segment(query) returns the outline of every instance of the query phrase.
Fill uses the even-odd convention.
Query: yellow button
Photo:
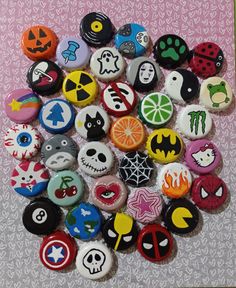
[[[63,82],[63,85],[62,89],[63,93],[67,100],[74,104],[75,105],[81,107],[88,105],[95,100],[96,97],[98,93],[98,85],[94,77],[90,74],[86,72],[82,71],[75,71],[67,75]]]
[[[183,142],[181,138],[177,132],[171,129],[165,128],[161,128],[163,129],[158,129],[153,131],[149,136],[146,144],[146,148],[148,152],[149,156],[158,162],[163,164],[173,162],[177,160],[182,154],[183,148]]]

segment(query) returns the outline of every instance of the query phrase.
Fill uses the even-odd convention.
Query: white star
[[[60,258],[64,258],[64,255],[60,252],[64,249],[61,247],[57,248],[54,246],[52,246],[52,251],[49,255],[48,253],[48,257],[49,257],[53,258],[55,263],[57,263]]]

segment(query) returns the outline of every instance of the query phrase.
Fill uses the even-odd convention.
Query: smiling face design
[[[140,82],[144,84],[148,84],[148,83],[152,82],[155,76],[155,70],[154,66],[150,63],[149,62],[145,62],[140,66],[139,73],[139,78]]]
[[[99,176],[106,174],[111,167],[112,167],[113,161],[113,156],[111,151],[105,144],[98,142],[94,141],[86,144],[83,147],[80,151],[78,157],[78,162],[80,167],[83,171],[89,175],[94,177]]]
[[[41,154],[41,156],[46,166],[53,170],[61,170],[65,169],[69,167],[75,162],[77,154],[77,149],[76,145],[72,139],[64,135],[57,134],[49,139],[50,140],[45,141],[42,147]]]
[[[195,163],[201,167],[207,167],[211,165],[215,160],[216,155],[215,154],[214,148],[212,146],[208,147],[209,145],[205,145],[204,147],[200,147],[202,148],[197,152],[192,154],[193,159],[194,157]]]

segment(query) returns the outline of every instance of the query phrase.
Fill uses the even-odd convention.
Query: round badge
[[[152,59],[147,57],[138,57],[130,62],[127,68],[126,74],[127,80],[134,88],[136,90],[139,92],[148,92],[154,89],[159,81],[161,77],[161,71],[158,64]]]
[[[197,77],[196,77],[194,73],[186,69],[177,69],[168,74],[165,80],[165,93],[170,97],[177,103],[180,104],[184,104],[192,100],[198,96],[200,84]]]
[[[147,183],[151,178],[153,174],[154,168],[154,166],[152,160],[145,154],[142,152],[136,151],[134,152],[130,152],[124,155],[124,156],[120,162],[119,167],[119,174],[121,179],[128,184],[135,187],[139,187]]]
[[[123,74],[126,64],[121,54],[114,48],[109,47],[105,47],[99,49],[94,52],[90,60],[90,65],[92,73],[100,80],[106,82],[117,79],[118,78]]]
[[[72,166],[76,161],[77,153],[77,149],[78,151],[76,144],[71,138],[64,135],[58,134],[57,134],[44,142],[42,146],[41,153],[41,157],[45,165],[49,168],[56,171],[66,169]]]
[[[187,137],[191,139],[197,139],[205,137],[211,130],[212,126],[212,119],[209,113],[205,108],[200,105],[193,104],[187,106],[181,110],[177,119],[177,125],[182,134]]]
[[[63,38],[59,43],[57,47],[56,53],[57,61],[59,65],[60,66],[67,70],[73,70],[82,69],[86,66],[88,65],[91,54],[91,50],[86,43],[82,39],[75,37],[70,36],[70,37]]]
[[[142,123],[136,118],[132,116],[123,116],[115,121],[112,125],[110,131],[110,136],[113,143],[116,147],[123,151],[132,151],[136,150],[144,143],[146,135],[146,133]]]
[[[29,123],[36,119],[38,115],[41,106],[41,102],[39,97],[32,90],[28,89],[17,89],[8,94],[4,101],[5,111],[10,120],[16,123],[20,123],[22,124]]]
[[[75,112],[71,104],[66,101],[61,99],[53,99],[43,104],[45,105],[42,106],[42,107],[40,111],[39,118],[40,123],[44,129],[50,133],[60,133],[62,134],[66,132],[71,128],[74,123],[75,116]]]
[[[152,262],[156,262],[161,261],[167,258],[171,255],[173,248],[173,238],[169,231],[165,228],[162,226],[158,224],[150,224],[148,225],[143,227],[138,236],[137,244],[137,248],[140,254],[146,259]]]
[[[207,78],[215,75],[220,72],[222,68],[224,60],[224,57],[223,52],[220,47],[216,44],[211,42],[203,42],[194,47],[190,52],[188,62],[189,60],[189,65],[193,72],[198,76],[203,78]]]
[[[160,189],[164,194],[165,195],[171,198],[179,198],[183,196],[188,193],[191,187],[192,181],[192,177],[190,172],[188,168],[184,165],[180,163],[169,163],[161,168],[161,169],[158,176],[158,184]]]
[[[158,39],[154,45],[153,50],[154,57],[159,64],[166,69],[174,69],[180,66],[186,61],[189,51],[189,49],[186,43],[182,38],[177,35],[171,34],[167,34],[162,36]]]
[[[39,162],[27,161],[23,161],[15,167],[12,173],[11,178],[11,185],[16,192],[22,195],[27,197],[31,197],[36,196],[42,193],[47,187],[50,176],[49,173],[44,165]]]
[[[47,190],[49,199],[54,203],[60,206],[68,206],[72,205],[80,200],[83,194],[84,190],[84,185],[82,180],[80,176],[76,173],[72,171],[66,170],[57,173],[51,178],[48,184]]]
[[[84,144],[80,151],[78,155],[78,163],[81,170],[87,174],[93,177],[96,177],[101,176],[105,174],[112,168],[114,160],[114,157],[111,150],[110,149],[106,144],[100,142],[94,141]]]
[[[141,101],[139,105],[138,112],[138,114],[141,120],[148,126],[152,128],[156,128],[165,125],[171,118],[173,114],[173,106],[171,101],[169,97],[166,95],[162,93],[158,92],[154,92],[145,96]]]
[[[74,239],[69,235],[63,231],[57,231],[43,238],[43,241],[40,247],[39,256],[40,254],[40,259],[43,265],[47,268],[53,270],[62,270],[66,268],[71,265],[75,258],[76,257],[77,249],[76,243]]]
[[[210,77],[202,82],[200,92],[200,103],[208,109],[214,111],[219,111],[227,109],[231,104],[233,100],[233,93],[231,88],[227,81],[222,78],[218,77]]]
[[[24,54],[30,59],[34,61],[40,60],[43,59],[48,59],[52,58],[55,54],[56,49],[58,41],[56,34],[49,28],[45,26],[37,25],[39,26],[33,26],[29,28],[23,33],[21,41],[21,46]]]
[[[93,12],[88,14],[81,20],[80,27],[80,34],[84,41],[85,41],[91,46],[97,47],[104,46],[110,42],[112,38],[114,33],[113,28],[111,21],[108,16],[107,17],[104,13],[98,12]]]
[[[210,141],[205,139],[204,139],[193,141],[187,146],[185,156],[185,160],[187,164],[194,172],[202,174],[210,173],[211,172],[217,168],[221,162],[221,156],[220,152],[216,146]]]
[[[91,193],[92,200],[95,205],[101,209],[108,212],[115,211],[119,210],[125,204],[127,197],[128,192],[123,182],[116,177],[117,176],[107,175],[109,176],[104,176],[100,178],[98,178],[94,185],[92,190]]]
[[[100,232],[102,219],[102,215],[96,206],[93,205],[89,203],[81,203],[77,206],[76,206],[69,211],[66,216],[65,223],[66,226],[71,236],[78,238],[82,240],[89,240],[93,238]]]
[[[100,242],[94,241],[85,244],[81,246],[77,254],[76,261],[76,265],[79,272],[83,277],[94,280],[99,279],[103,277],[107,274],[108,274],[112,267],[113,263],[113,258],[111,253],[107,246]]]
[[[102,234],[104,239],[108,246],[118,251],[121,250],[125,250],[129,248],[135,244],[137,240],[138,232],[138,227],[133,219],[133,218],[126,214],[122,213],[116,213],[106,220],[103,226],[102,230]]]
[[[70,73],[64,78],[62,90],[64,95],[68,101],[69,101],[76,106],[82,107],[88,105],[92,102],[93,102],[97,95],[98,91],[98,86],[96,81],[94,77],[90,74],[86,72],[82,71],[75,71]]]
[[[172,200],[167,204],[164,206],[163,211],[163,220],[167,229],[174,233],[179,234],[186,234],[192,232],[196,227],[198,223],[199,219],[199,214],[198,210],[195,205],[188,200],[183,198],[179,199],[176,199]]]
[[[43,96],[48,96],[53,94],[57,92],[61,89],[63,80],[63,73],[59,66],[54,63],[54,62],[46,60],[41,60],[43,61],[36,62],[30,67],[27,73],[27,81],[29,85],[30,88],[37,93]]]
[[[80,110],[77,115],[75,121],[75,127],[80,136],[88,140],[99,140],[106,136],[110,126],[110,120],[107,114],[103,109],[98,106],[92,105],[90,105]]]
[[[127,205],[127,213],[133,217],[136,220],[142,223],[149,223],[157,219],[157,218],[161,213],[163,201],[161,197],[155,192],[154,192],[147,188],[138,188],[131,193],[128,198]]]
[[[101,101],[104,108],[108,113],[116,117],[119,117],[124,116],[130,114],[135,107],[137,102],[137,95],[131,86],[126,83],[122,82],[112,82],[107,85],[102,91],[101,96]]]
[[[163,129],[158,129],[153,131],[149,136],[146,144],[146,148],[148,152],[148,155],[156,161],[162,164],[173,162],[177,160],[182,154],[184,145],[182,140],[178,133],[175,131],[171,129],[167,128],[161,128]]]
[[[195,203],[200,209],[213,210],[220,208],[225,202],[227,198],[228,192],[228,191],[227,187],[225,183],[222,179],[215,175],[209,175],[211,174],[207,175],[201,176],[195,179],[193,183],[191,193],[192,199]]]
[[[33,157],[37,154],[40,149],[41,145],[41,135],[38,130],[30,125],[26,124],[16,124],[16,125],[8,129],[8,130],[5,135],[4,140],[4,144],[7,151],[14,157],[19,160],[31,159]]]
[[[45,198],[39,198],[32,201],[25,207],[22,218],[24,227],[31,233],[33,234],[40,235],[47,235],[54,231],[58,225],[61,219],[61,211],[59,207],[52,203],[49,199]]]
[[[124,25],[120,27],[115,36],[115,44],[116,48],[120,51],[121,54],[128,58],[132,58],[137,57],[143,55],[146,51],[148,47],[149,43],[149,36],[145,28],[142,26],[138,24],[134,23],[130,23]]]

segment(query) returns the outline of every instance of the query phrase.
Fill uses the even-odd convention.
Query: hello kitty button
[[[200,140],[192,141],[187,147],[186,149],[185,160],[190,169],[191,169],[195,172],[201,174],[209,173],[211,172],[218,167],[221,161],[221,155],[218,149],[215,144],[214,144],[210,141],[206,139],[202,139]]]

